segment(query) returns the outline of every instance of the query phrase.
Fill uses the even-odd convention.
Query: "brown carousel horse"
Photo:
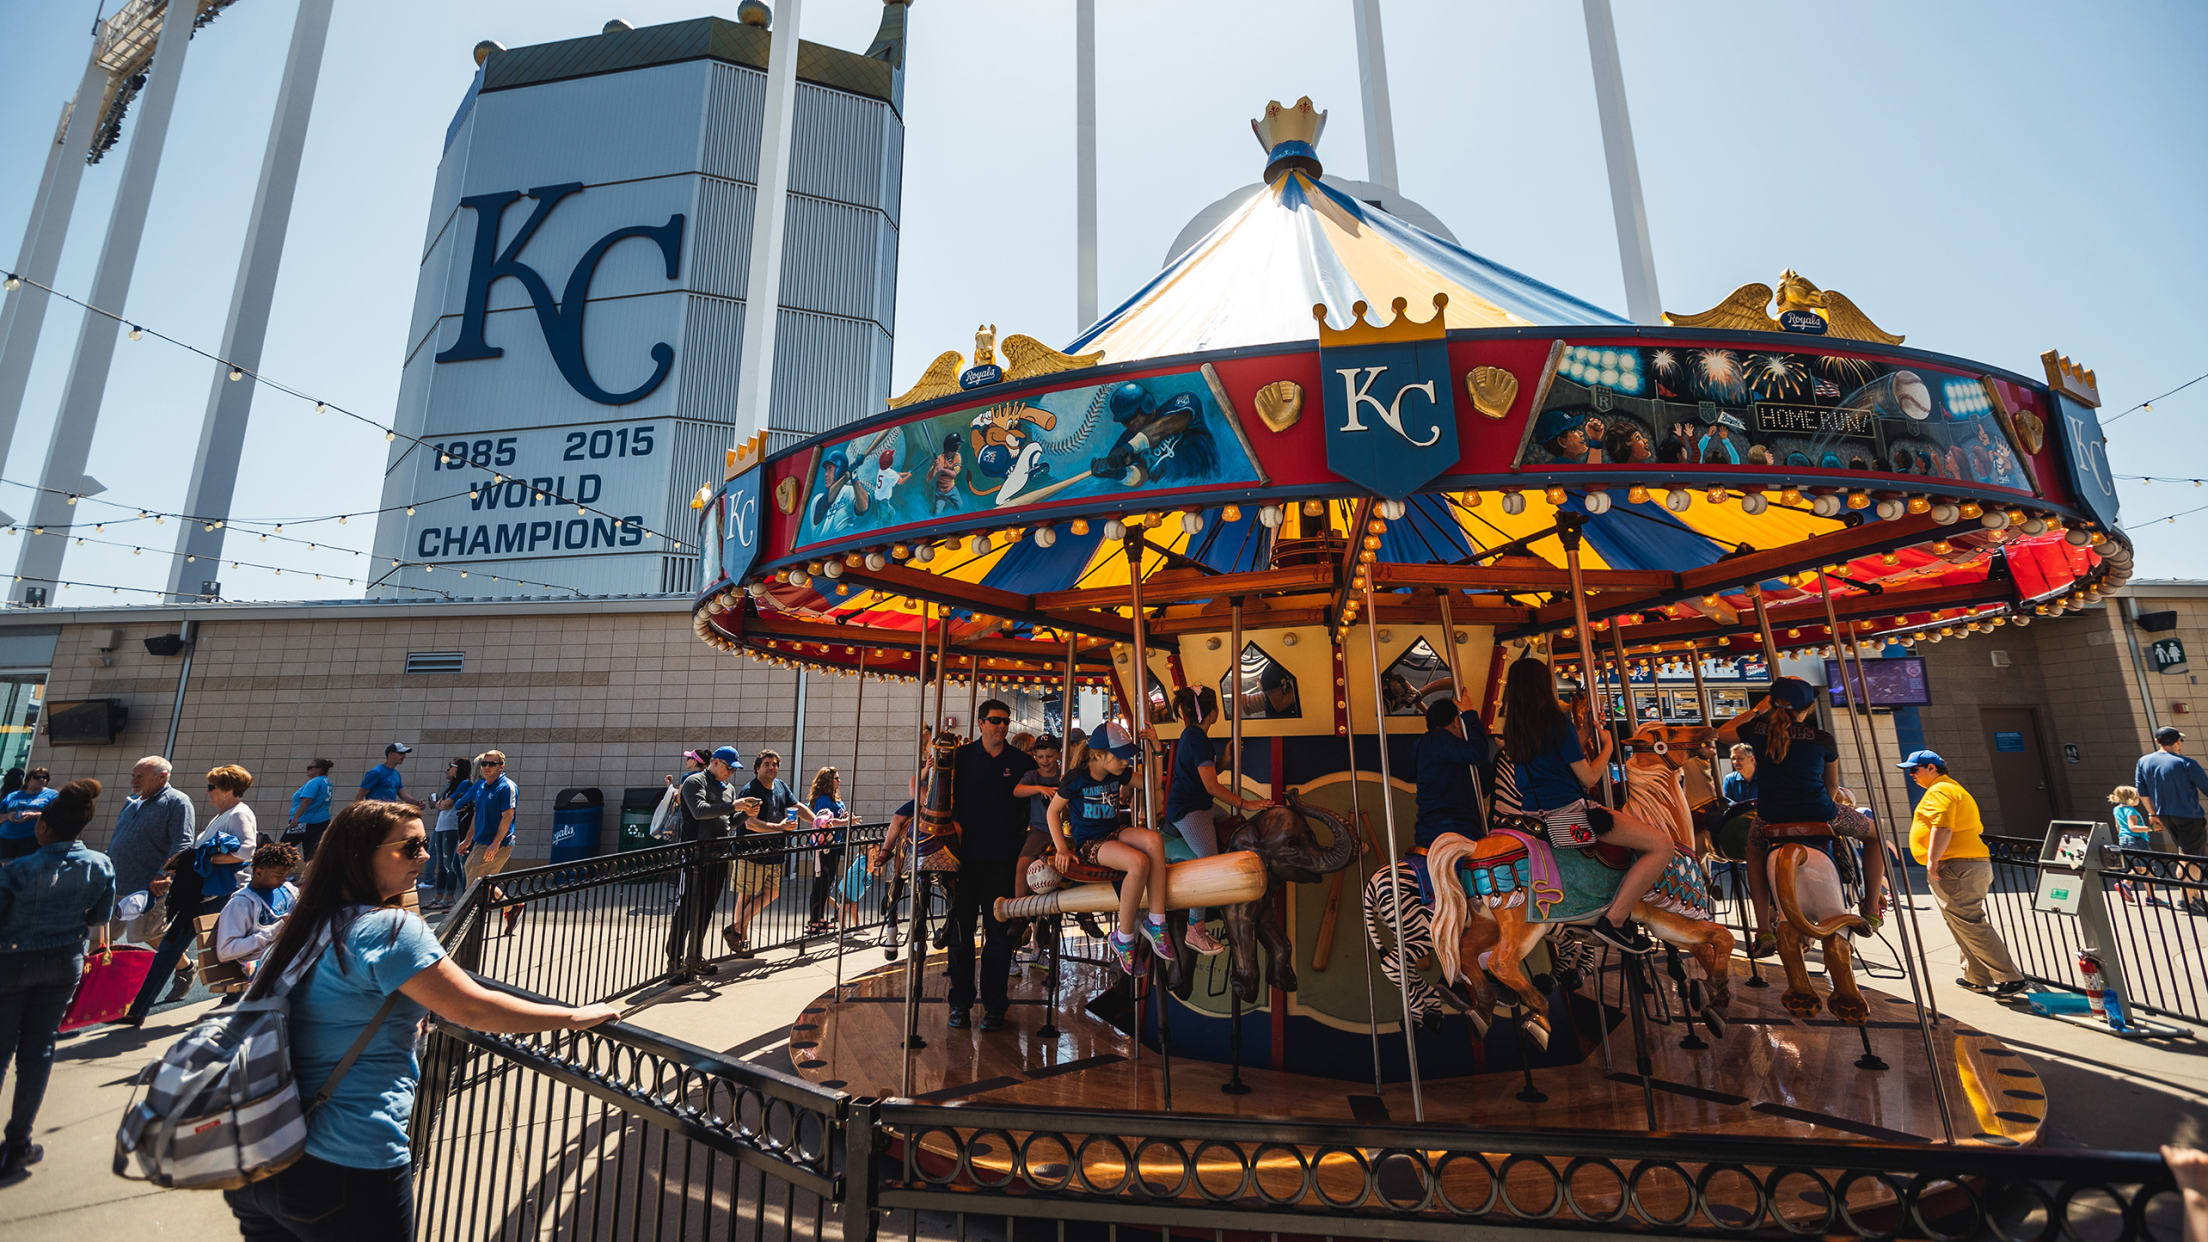
[[[1871,932],[1871,924],[1850,908],[1829,844],[1836,844],[1829,824],[1813,822],[1761,824],[1772,845],[1766,859],[1778,952],[1788,985],[1780,1000],[1790,1014],[1807,1019],[1827,1005],[1839,1021],[1859,1025],[1867,1020],[1868,1008],[1854,979],[1852,936]],[[1697,817],[1704,855],[1746,863],[1748,838],[1759,823],[1753,802],[1713,809]],[[1820,944],[1830,986],[1830,999],[1818,996],[1806,967],[1805,946],[1811,940]]]

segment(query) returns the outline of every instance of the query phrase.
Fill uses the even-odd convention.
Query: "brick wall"
[[[331,757],[339,800],[349,800],[361,774],[394,738],[418,747],[403,769],[409,794],[434,788],[448,759],[501,748],[523,793],[516,856],[542,857],[549,843],[552,798],[563,787],[599,787],[608,799],[607,834],[612,834],[623,787],[658,787],[686,746],[734,743],[748,759],[765,746],[791,759],[797,673],[716,652],[696,641],[682,612],[618,612],[202,620],[174,753],[175,783],[204,808],[202,773],[220,763],[240,763],[257,777],[248,800],[266,830],[280,829],[309,759]],[[62,627],[46,700],[118,697],[131,717],[114,746],[56,746],[39,736],[32,761],[52,768],[57,782],[91,775],[107,786],[89,843],[105,843],[137,758],[162,751],[183,660],[146,654],[142,638],[177,631],[176,622],[103,621]],[[844,772],[846,795],[863,817],[882,818],[905,798],[903,748],[913,716],[911,684],[869,682],[863,720],[854,721],[855,679],[813,674],[809,686],[805,771],[783,773],[802,794],[822,763]],[[403,673],[409,651],[461,651],[466,665],[457,676]],[[104,657],[96,648],[119,628],[122,641]]]

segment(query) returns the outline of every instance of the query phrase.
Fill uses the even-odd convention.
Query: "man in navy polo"
[[[361,779],[356,801],[372,800],[397,801],[419,808],[423,805],[419,800],[403,794],[403,780],[398,770],[413,747],[395,741],[387,745],[382,763],[369,769]]]

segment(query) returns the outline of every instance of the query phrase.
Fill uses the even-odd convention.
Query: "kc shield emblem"
[[[1404,298],[1394,301],[1395,320],[1384,328],[1365,321],[1366,304],[1354,305],[1355,323],[1338,331],[1327,324],[1325,307],[1317,307],[1328,466],[1342,478],[1383,497],[1402,499],[1451,468],[1461,456],[1441,311],[1447,298],[1437,293],[1433,318],[1422,324],[1407,319]]]

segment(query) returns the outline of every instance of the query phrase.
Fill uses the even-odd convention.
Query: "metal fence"
[[[1513,1131],[864,1100],[615,1021],[585,1032],[498,1037],[437,1021],[428,1038],[411,1132],[421,1239],[736,1238],[760,1242],[869,1242],[878,1236],[965,1242],[1280,1237],[1428,1239],[1577,1232],[1642,1237],[1746,1238],[1847,1236],[1922,1239],[2180,1238],[2180,1204],[2163,1164],[2151,1154],[2062,1152],[1588,1132]],[[502,875],[473,885],[442,926],[455,955],[513,992],[515,976],[568,1004],[615,996],[662,968],[676,874],[714,868],[735,847],[778,858],[791,878],[818,839],[793,833],[788,840],[673,846]],[[811,908],[800,905],[775,925],[802,943]],[[525,913],[507,936],[505,912],[519,905]],[[881,884],[867,913],[879,923]]]
[[[2036,839],[1986,836],[1996,875],[1987,899],[1988,916],[2002,936],[2021,971],[2035,982],[2072,991],[2082,986],[2077,962],[2082,952],[2114,956],[2126,982],[2125,1002],[2131,1008],[2187,1021],[2208,1023],[2208,862],[2180,854],[2111,848],[2087,864],[2088,883],[2098,883],[2100,912],[2083,917],[2035,909],[2042,843]],[[2106,935],[2096,935],[2088,918],[2106,918]]]
[[[882,842],[885,824],[869,824],[824,831],[805,830],[669,845],[508,872],[487,879],[447,913],[440,926],[441,936],[462,966],[503,983],[579,1003],[608,1000],[662,981],[668,975],[679,878],[686,872],[734,877],[737,862],[772,876],[771,893],[747,923],[749,947],[754,952],[785,948],[833,953],[838,935],[850,943],[877,943],[897,926],[887,918],[891,885],[875,877],[860,901],[845,906],[835,891],[858,853]],[[721,956],[743,896],[728,877],[717,881],[705,936],[708,957]],[[815,910],[823,910],[829,931],[815,930]]]

